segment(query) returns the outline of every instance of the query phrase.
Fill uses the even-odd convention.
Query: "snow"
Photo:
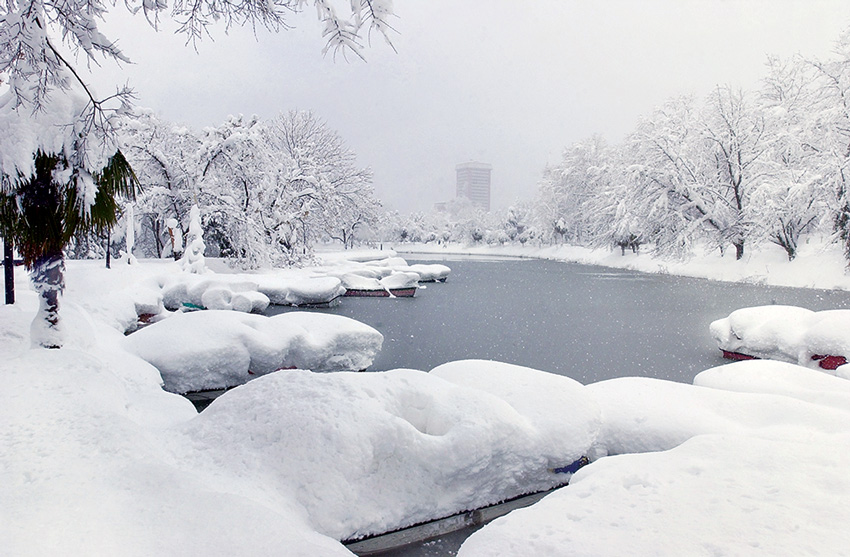
[[[548,455],[550,469],[563,467],[586,455],[591,446],[595,444],[601,424],[600,406],[586,394],[586,388],[570,378],[511,364],[480,360],[466,360],[444,364],[432,370],[430,374],[459,385],[489,393],[503,400],[528,420],[538,433],[545,436],[539,443],[541,456]]]
[[[258,277],[258,290],[266,295],[272,303],[280,305],[291,305],[296,306],[329,303],[343,294],[345,290],[340,280],[334,277],[317,277],[285,279],[278,277],[262,275]]]
[[[646,378],[622,378],[587,386],[602,408],[603,428],[599,440],[613,456],[597,460],[575,473],[569,487],[558,490],[530,508],[516,511],[473,534],[463,545],[458,556],[635,555],[844,555],[847,551],[845,527],[850,511],[844,503],[850,486],[844,470],[850,458],[850,406],[836,407],[833,391],[848,392],[847,381],[783,362],[740,362],[705,372],[699,381],[717,388],[677,384]],[[771,377],[774,372],[781,377],[778,388]]]
[[[564,245],[555,246],[517,245],[405,244],[395,244],[393,249],[401,255],[414,254],[433,254],[443,257],[450,255],[477,255],[544,259],[628,269],[643,272],[705,278],[712,280],[795,287],[850,290],[850,275],[845,273],[846,263],[841,246],[825,238],[810,237],[798,247],[798,256],[790,262],[783,249],[770,243],[749,246],[743,260],[737,261],[734,253],[720,254],[718,250],[694,248],[692,256],[681,260],[653,256],[650,251],[621,255],[620,249],[594,248]]]
[[[409,265],[407,261],[391,252],[371,252],[389,255],[379,258],[369,256],[368,252],[357,252],[344,259],[338,255],[322,254],[327,266],[323,273],[329,276],[339,278],[346,290],[357,290],[372,291],[404,289],[417,287],[419,282],[445,281],[451,271],[449,267],[439,264],[423,264]]]
[[[710,323],[710,332],[721,350],[782,361],[796,363],[802,366],[832,370],[825,357],[850,357],[850,310],[833,310],[814,312],[804,308],[777,305],[742,308],[733,312],[727,317]],[[839,368],[838,374],[850,376],[850,372]]]
[[[850,381],[810,368],[769,360],[738,362],[702,372],[691,386],[646,378],[622,378],[583,386],[570,379],[512,365],[480,360],[448,363],[431,371],[403,370],[369,373],[274,370],[296,359],[315,369],[322,362],[354,369],[349,353],[374,332],[318,314],[294,312],[270,318],[232,311],[160,312],[165,277],[181,274],[178,263],[145,261],[106,271],[100,262],[69,262],[62,311],[68,338],[62,350],[30,349],[29,324],[39,302],[18,268],[18,303],[0,308],[0,553],[7,555],[90,554],[108,555],[221,554],[351,555],[337,540],[373,533],[473,508],[560,483],[568,476],[550,471],[586,454],[593,461],[570,478],[570,485],[477,531],[462,545],[460,556],[649,555],[847,555],[850,442]],[[161,388],[165,373],[138,355],[140,350],[189,376],[193,365],[241,382],[253,368],[265,374],[224,394],[199,415],[187,400]],[[842,348],[842,312],[819,312],[802,338],[814,347]],[[790,330],[777,327],[769,335],[753,321],[746,329],[778,351]],[[260,283],[278,273],[243,276],[206,273],[196,279]],[[141,312],[157,314],[158,322],[124,337]],[[310,278],[316,270],[277,278]]]
[[[742,308],[731,313],[728,317],[710,323],[710,332],[721,350],[794,363],[798,362],[805,332],[815,317],[815,313],[807,309],[791,306],[772,305],[766,306]]]
[[[434,374],[411,370],[396,370],[387,372],[319,374],[297,371],[268,375],[225,394],[182,430],[208,462],[223,463],[227,475],[263,478],[266,489],[283,497],[294,497],[306,510],[311,524],[320,532],[340,540],[386,531],[494,503],[528,492],[547,489],[565,481],[570,475],[549,472],[553,462],[567,464],[586,451],[598,428],[598,409],[584,399],[580,386],[572,385],[569,379],[558,377],[552,382],[572,386],[557,395],[541,396],[549,383],[528,382],[513,388],[513,398],[527,403],[513,405],[489,392],[448,382]],[[567,437],[552,445],[553,432],[546,429],[556,420],[533,418],[541,414],[560,415],[571,427],[560,425],[556,432],[571,430]],[[542,377],[545,373],[491,363],[493,371],[507,379],[511,372]],[[452,370],[455,377],[462,378],[468,366],[459,362]],[[472,363],[469,372],[479,376],[486,363]],[[573,414],[563,412],[577,403],[584,411]]]
[[[850,516],[845,497],[850,486],[843,468],[850,457],[850,436],[817,434],[806,439],[770,440],[733,435],[702,435],[671,450],[603,459],[577,472],[569,488],[557,491],[532,507],[512,513],[472,535],[463,545],[458,557],[483,556],[488,557],[634,555],[760,555],[783,556],[847,554],[846,524]]]
[[[166,390],[177,393],[230,387],[245,383],[254,376],[289,368],[311,369],[317,371],[363,370],[369,367],[382,346],[383,336],[371,327],[342,316],[294,312],[268,317],[229,311],[208,310],[174,315],[127,336],[122,345],[127,351],[150,363],[160,371]]]
[[[421,282],[445,281],[451,270],[448,266],[440,264],[415,264],[409,266],[409,270],[419,275]]]

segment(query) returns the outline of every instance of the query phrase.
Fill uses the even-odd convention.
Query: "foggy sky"
[[[135,64],[119,67],[108,61],[92,77],[101,96],[125,81],[137,90],[139,105],[153,108],[167,119],[199,128],[221,123],[230,114],[270,116],[293,109],[311,110],[338,131],[358,156],[359,164],[373,168],[376,192],[387,208],[403,211],[430,210],[433,203],[454,197],[456,163],[475,160],[492,164],[493,208],[505,207],[518,198],[532,198],[545,164],[558,162],[562,148],[596,133],[615,143],[635,127],[638,119],[672,96],[689,93],[704,96],[720,83],[755,89],[764,73],[765,55],[829,57],[833,43],[850,23],[850,3],[845,0],[653,0],[589,1],[545,0],[396,0],[393,42],[398,54],[373,35],[364,61],[322,55],[323,41],[313,8],[291,20],[295,28],[274,34],[263,31],[213,29],[213,39],[197,44],[197,52],[172,32],[175,26],[164,20],[158,33],[149,28],[141,16],[131,16],[118,4],[103,31],[118,43]]]

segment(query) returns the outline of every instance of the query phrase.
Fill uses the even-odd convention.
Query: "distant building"
[[[457,197],[464,197],[470,200],[474,206],[480,207],[486,211],[490,211],[490,183],[492,166],[490,164],[474,162],[469,162],[456,165],[457,181]]]
[[[437,212],[446,212],[447,210],[447,202],[438,202],[434,204],[434,211]]]

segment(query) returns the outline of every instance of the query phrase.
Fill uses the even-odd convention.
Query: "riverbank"
[[[735,253],[729,250],[722,256],[718,250],[707,251],[701,250],[688,259],[680,260],[657,257],[650,249],[636,254],[628,251],[622,256],[619,249],[592,249],[576,246],[471,245],[451,244],[392,244],[391,248],[403,256],[414,254],[495,256],[544,259],[602,266],[652,273],[666,274],[730,282],[809,288],[850,290],[850,276],[846,271],[847,262],[839,245],[817,238],[813,238],[799,247],[798,256],[790,262],[783,249],[772,244],[751,247],[741,261],[735,260]]]
[[[433,370],[322,374],[282,369],[227,392],[200,416],[186,399],[164,391],[159,371],[127,350],[121,323],[138,312],[142,283],[162,271],[180,273],[173,263],[147,262],[105,270],[99,262],[69,262],[62,314],[69,340],[62,350],[30,349],[29,326],[39,301],[19,270],[18,304],[0,307],[0,468],[0,553],[7,555],[103,554],[116,555],[352,555],[338,540],[383,531],[548,487],[580,454],[594,461],[574,474],[568,487],[477,532],[460,550],[464,557],[653,554],[657,555],[760,554],[766,555],[845,554],[844,526],[850,518],[846,472],[850,458],[850,382],[821,372],[773,361],[740,362],[698,374],[697,386],[644,377],[622,377],[582,385],[562,376],[488,361],[459,361]],[[552,340],[563,343],[577,334],[571,327],[551,328]],[[507,282],[500,298],[521,297],[523,285]],[[616,341],[621,333],[604,336],[597,331],[592,342]],[[560,311],[549,303],[537,308],[538,315]],[[455,307],[444,307],[443,318],[455,319]],[[487,304],[501,307],[499,298],[488,292]],[[487,330],[488,320],[479,319],[473,326]],[[183,342],[173,334],[162,345]],[[648,344],[664,337],[650,332]]]

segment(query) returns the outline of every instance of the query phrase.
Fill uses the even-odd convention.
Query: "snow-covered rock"
[[[178,393],[228,387],[244,383],[256,375],[266,374],[279,369],[297,368],[321,371],[360,370],[368,367],[380,349],[383,339],[380,333],[362,323],[340,316],[294,312],[270,317],[226,311],[209,310],[175,315],[132,334],[122,341],[124,348],[155,366],[160,372],[167,390]]]

